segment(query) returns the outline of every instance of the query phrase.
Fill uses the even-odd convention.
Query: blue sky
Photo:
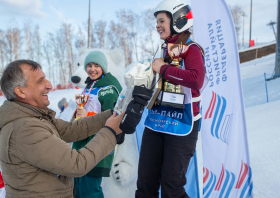
[[[12,18],[17,21],[17,25],[21,28],[23,27],[23,22],[29,20],[34,24],[39,24],[42,36],[46,35],[47,32],[53,32],[60,27],[62,22],[70,22],[76,27],[83,27],[83,23],[87,20],[88,14],[88,0],[79,0],[81,1],[73,0],[0,0],[0,29],[7,29]],[[136,13],[140,14],[143,11],[148,8],[154,8],[161,0],[102,0],[104,1],[91,0],[91,16],[94,21],[102,19],[109,21],[115,19],[115,12],[123,8],[130,9]],[[253,15],[252,38],[261,43],[264,42],[269,42],[275,40],[272,29],[266,25],[271,20],[276,21],[277,15],[277,0],[253,0]],[[231,5],[240,5],[246,13],[248,17],[245,17],[245,41],[249,40],[249,30],[250,0],[226,0],[227,3]],[[242,40],[242,27],[240,37]]]
[[[80,26],[83,27],[83,23],[88,19],[88,0],[76,1],[78,0],[0,0],[0,29],[6,29],[8,26],[11,19],[15,19],[20,27],[23,23],[23,22],[27,20],[31,20],[33,24],[40,24],[41,33],[52,32],[56,29],[58,29],[62,22],[68,22],[72,23],[76,27]],[[101,1],[91,0],[91,18],[95,21],[102,19],[109,21],[115,19],[115,12],[123,8],[132,10],[137,13],[140,13],[144,10],[148,8],[155,7],[159,1],[153,0],[148,1],[144,0],[133,0],[135,1],[127,0],[123,0],[119,1],[113,0],[105,0]]]

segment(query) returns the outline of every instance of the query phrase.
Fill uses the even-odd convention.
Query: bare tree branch
[[[239,47],[239,36],[241,28],[241,18],[244,12],[241,7],[242,6],[237,5],[231,6],[229,4],[229,8],[231,12],[233,19],[235,27],[237,37],[238,45]]]

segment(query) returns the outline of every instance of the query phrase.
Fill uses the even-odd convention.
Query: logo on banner
[[[236,181],[236,177],[234,173],[229,171],[225,169],[223,165],[222,164],[222,169],[218,180],[216,183],[216,175],[210,171],[206,168],[203,168],[203,175],[204,173],[203,182],[204,187],[203,190],[203,197],[206,198],[210,197],[210,195],[214,195],[219,198],[228,198],[234,190],[238,190],[238,197],[241,198],[250,197],[252,192],[253,187],[252,176],[251,168],[246,164],[242,162],[241,167],[239,175],[237,182]]]
[[[214,174],[206,168],[203,168],[203,175],[204,173],[203,182],[204,187],[203,190],[203,197],[208,198],[211,194],[214,188],[216,181],[216,175]]]
[[[235,178],[235,177],[234,173],[230,172],[227,170],[225,170],[223,165],[222,164],[222,168],[219,179],[215,187],[215,191],[220,191],[219,196],[219,198],[225,197],[225,198],[229,197],[230,194],[234,186]],[[224,179],[225,177],[225,181]]]
[[[208,108],[205,115],[204,119],[211,119],[213,115],[213,117],[211,127],[211,135],[221,140],[227,144],[228,142],[229,133],[231,124],[232,114],[226,115],[225,116],[225,111],[227,106],[227,102],[225,98],[219,95],[212,91],[212,98]]]
[[[241,162],[241,168],[239,176],[237,183],[235,187],[235,189],[242,189],[242,190],[239,197],[241,198],[250,197],[253,188],[252,175],[251,167],[250,167],[242,161]]]
[[[216,195],[220,198],[228,198],[234,186],[235,178],[235,174],[224,169],[223,165],[222,168],[221,173],[219,179],[216,184],[216,175],[214,174],[206,168],[202,169],[204,170],[204,175],[203,182],[205,187],[203,189],[203,197],[206,198],[210,197],[211,194],[215,194]],[[224,179],[225,177],[225,181]]]

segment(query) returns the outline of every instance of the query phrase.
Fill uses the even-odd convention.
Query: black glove
[[[125,133],[123,132],[121,133],[116,136],[117,144],[119,144],[119,145],[123,143],[125,139]]]
[[[126,134],[131,134],[135,132],[136,127],[140,121],[144,108],[147,104],[147,103],[150,99],[153,93],[153,91],[149,89],[148,89],[143,85],[141,86],[135,86],[132,95],[133,95],[133,99],[128,105],[124,116],[122,122],[121,120],[120,129]]]

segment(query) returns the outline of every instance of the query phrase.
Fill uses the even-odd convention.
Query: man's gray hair
[[[31,70],[34,71],[38,69],[42,69],[41,65],[34,61],[30,60],[26,60],[22,59],[23,60],[17,60],[12,62],[7,65],[3,73],[0,84],[2,90],[7,100],[11,101],[16,100],[17,96],[14,91],[15,87],[19,86],[20,87],[25,87],[28,80],[27,78],[20,67],[20,65],[26,64],[31,66]]]

